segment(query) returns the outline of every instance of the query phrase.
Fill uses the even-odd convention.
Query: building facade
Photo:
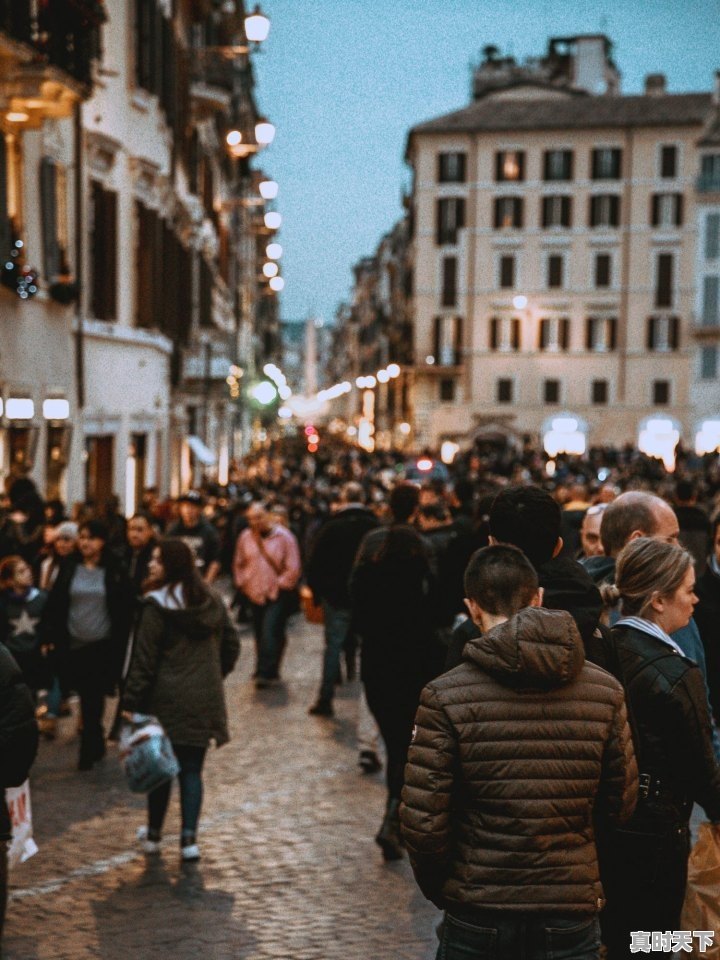
[[[649,76],[642,96],[622,96],[609,42],[603,35],[552,40],[545,56],[520,65],[489,47],[474,74],[473,102],[465,108],[411,129],[406,154],[413,173],[411,259],[413,271],[414,356],[412,365],[416,444],[438,446],[443,440],[468,441],[486,431],[542,438],[548,451],[630,442],[661,452],[676,434],[690,441],[694,425],[695,311],[698,147],[713,117],[713,93],[669,94],[662,75]]]

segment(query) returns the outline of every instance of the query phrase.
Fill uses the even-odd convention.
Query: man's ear
[[[564,542],[562,537],[558,537],[555,546],[554,545],[552,556],[553,558],[557,557],[563,548]]]
[[[641,530],[633,530],[626,542],[626,544],[635,539],[647,536],[645,532]]]
[[[542,607],[543,603],[544,595],[544,588],[538,587],[537,591],[531,600],[529,606],[532,607]]]
[[[468,611],[470,618],[474,623],[482,628],[482,611],[479,605],[473,600],[469,598],[464,598],[464,602],[465,606]]]
[[[488,537],[488,541],[489,545],[498,545],[499,542],[494,536],[490,535]]]

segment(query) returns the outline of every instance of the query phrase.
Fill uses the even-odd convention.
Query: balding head
[[[601,527],[601,538],[606,556],[616,557],[628,542],[639,537],[649,537],[669,543],[678,543],[679,527],[675,513],[665,501],[654,495],[639,491],[632,491],[620,495],[608,506],[603,515]]]

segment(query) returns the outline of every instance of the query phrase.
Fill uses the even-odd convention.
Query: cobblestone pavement
[[[250,636],[244,635],[241,662],[227,684],[232,743],[209,755],[205,773],[206,791],[200,837],[202,860],[197,865],[179,863],[177,795],[173,795],[162,856],[152,858],[139,854],[134,840],[136,828],[144,822],[144,798],[128,793],[113,746],[106,760],[90,773],[75,772],[77,742],[73,737],[74,720],[63,720],[58,741],[43,744],[31,780],[36,839],[41,851],[14,872],[3,956],[8,960],[267,960],[432,960],[439,914],[416,889],[407,862],[385,865],[373,840],[385,805],[382,775],[364,776],[358,771],[354,732],[357,707],[357,683],[339,688],[334,720],[309,717],[306,711],[317,689],[322,647],[321,629],[294,619],[284,669],[285,685],[257,692],[250,679],[253,659]]]

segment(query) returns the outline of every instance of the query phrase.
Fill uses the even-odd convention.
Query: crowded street
[[[382,800],[382,774],[364,775],[357,764],[355,740],[358,682],[346,684],[338,690],[336,717],[330,722],[307,716],[322,648],[321,629],[295,617],[291,627],[283,686],[258,692],[251,681],[251,639],[245,630],[240,663],[227,685],[232,741],[207,759],[206,812],[202,819],[203,859],[199,864],[180,864],[177,853],[178,822],[174,815],[168,825],[167,850],[155,860],[138,850],[135,831],[143,823],[143,801],[129,795],[115,748],[84,780],[74,772],[75,718],[63,719],[57,741],[43,744],[34,769],[33,810],[40,853],[23,865],[13,882],[5,940],[6,960],[121,960],[154,956],[191,960],[204,956],[216,960],[361,960],[385,955],[402,960],[430,960],[434,955],[439,914],[414,885],[407,861],[385,867],[372,837]]]

